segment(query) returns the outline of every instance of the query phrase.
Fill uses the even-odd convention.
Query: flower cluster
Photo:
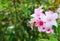
[[[40,32],[53,33],[54,33],[54,30],[52,28],[53,25],[57,27],[58,27],[56,20],[58,18],[58,14],[53,12],[54,11],[49,10],[45,12],[43,12],[44,10],[43,11],[43,6],[40,6],[40,7],[34,10],[34,14],[30,15],[34,18],[31,18],[29,22],[31,25],[32,30],[34,25],[35,26],[37,27],[39,32]]]

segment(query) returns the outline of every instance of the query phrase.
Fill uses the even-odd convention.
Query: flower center
[[[39,24],[41,26],[43,26],[43,21],[40,21]]]
[[[50,29],[46,30],[49,31],[50,31]]]
[[[50,18],[47,18],[47,19],[50,23],[52,20],[51,16]]]
[[[51,22],[53,20],[52,17],[53,16],[49,16],[48,18],[47,16],[47,21]]]

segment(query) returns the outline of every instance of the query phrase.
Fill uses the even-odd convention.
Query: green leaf
[[[58,41],[56,37],[53,37],[55,36],[51,34],[50,37],[50,41]]]
[[[59,41],[57,39],[52,37],[51,39],[50,37],[50,41]]]

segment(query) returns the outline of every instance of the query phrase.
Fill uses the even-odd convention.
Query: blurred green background
[[[55,34],[47,34],[42,32],[38,32],[37,28],[34,28],[34,30],[31,30],[29,22],[30,18],[31,18],[30,15],[34,13],[34,9],[37,8],[42,5],[44,6],[44,10],[46,11],[47,10],[51,10],[55,12],[56,12],[57,8],[60,7],[60,0],[0,0],[0,41],[60,41],[60,20],[57,20],[58,24],[58,28],[57,29],[54,25],[53,27],[55,31]]]

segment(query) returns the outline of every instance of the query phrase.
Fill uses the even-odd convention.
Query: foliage
[[[50,9],[51,10],[56,11],[57,8],[60,4],[59,3],[60,1],[59,0],[55,1],[49,0],[0,0],[0,41],[60,41],[60,22],[59,24],[60,20],[57,20],[59,26],[57,27],[59,28],[55,28],[53,25],[53,27],[55,30],[55,34],[54,35],[52,34],[48,34],[41,32],[43,33],[39,33],[37,30],[37,28],[34,28],[34,30],[31,30],[29,22],[30,18],[31,18],[30,15],[33,14],[35,8],[37,8],[42,5],[41,4],[45,5],[44,6],[45,11],[46,10]]]

